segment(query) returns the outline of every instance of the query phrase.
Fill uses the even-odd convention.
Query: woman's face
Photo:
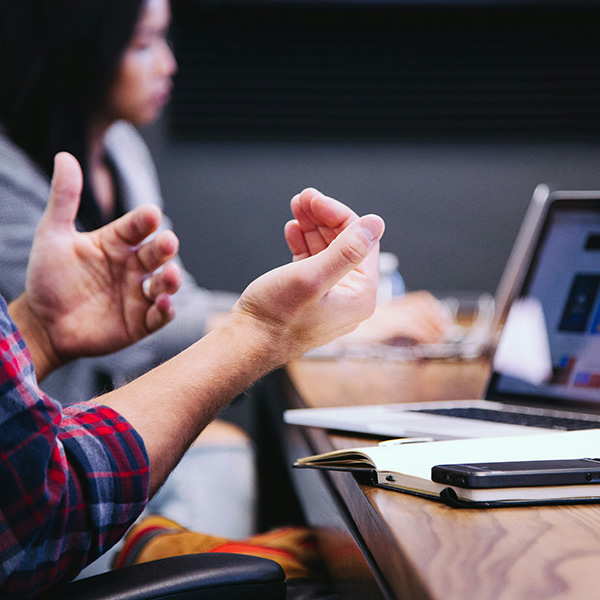
[[[166,37],[171,17],[169,0],[145,0],[141,15],[132,38],[121,59],[115,79],[109,91],[106,109],[110,120],[123,119],[128,120],[136,125],[143,125],[151,122],[158,117],[163,107],[169,102],[172,86],[172,77],[176,71],[177,65]]]

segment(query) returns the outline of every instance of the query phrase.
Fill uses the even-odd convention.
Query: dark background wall
[[[173,37],[180,66],[172,105],[161,121],[144,132],[157,161],[168,213],[182,241],[181,254],[188,268],[205,287],[241,291],[255,276],[289,259],[281,230],[289,215],[289,198],[309,184],[351,205],[358,213],[377,212],[387,220],[387,230],[381,247],[399,255],[407,287],[437,291],[494,291],[535,185],[543,181],[558,188],[600,189],[600,40],[596,33],[598,10],[572,1],[568,6],[534,1],[533,6],[499,2],[483,10],[473,2],[453,7],[432,4],[415,9],[414,3],[294,3],[226,2],[203,4],[193,0],[175,0]]]

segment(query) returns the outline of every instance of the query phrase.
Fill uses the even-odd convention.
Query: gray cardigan
[[[233,294],[209,291],[199,287],[190,274],[184,270],[184,282],[175,297],[177,312],[176,319],[160,331],[129,348],[105,357],[78,360],[57,371],[45,380],[42,387],[52,396],[65,404],[90,399],[101,391],[98,387],[99,380],[108,380],[119,386],[181,350],[203,335],[206,321],[211,312],[230,308],[236,298]],[[9,302],[24,290],[27,263],[35,229],[43,213],[49,193],[48,177],[0,130],[0,292]],[[163,204],[155,167],[148,150],[139,133],[129,123],[119,122],[111,127],[106,137],[106,149],[115,167],[124,208],[127,211],[141,204],[154,203],[162,208]],[[162,227],[171,228],[170,221],[165,217]]]

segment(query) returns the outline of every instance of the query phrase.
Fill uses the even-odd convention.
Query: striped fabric
[[[128,422],[110,408],[94,403],[75,404],[63,409],[38,388],[30,355],[18,330],[8,315],[6,302],[0,296],[0,599],[31,598],[59,581],[73,579],[79,571],[118,541],[144,508],[148,495],[148,459],[142,440]]]
[[[123,546],[115,558],[113,565],[115,569],[150,561],[175,556],[209,552],[243,554],[266,558],[279,563],[285,572],[287,579],[297,579],[308,580],[312,578],[319,562],[319,558],[312,530],[302,527],[291,526],[276,529],[240,540],[230,540],[225,538],[188,530],[175,522],[160,516],[150,516],[137,524],[128,532]]]

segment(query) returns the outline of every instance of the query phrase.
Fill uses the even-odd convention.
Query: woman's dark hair
[[[53,156],[60,151],[67,150],[79,159],[85,175],[88,167],[87,141],[90,119],[103,105],[121,57],[133,34],[144,0],[0,0],[0,121],[11,139],[29,154],[49,176],[52,172]],[[95,204],[89,183],[86,177],[79,217],[84,225],[95,224]]]

